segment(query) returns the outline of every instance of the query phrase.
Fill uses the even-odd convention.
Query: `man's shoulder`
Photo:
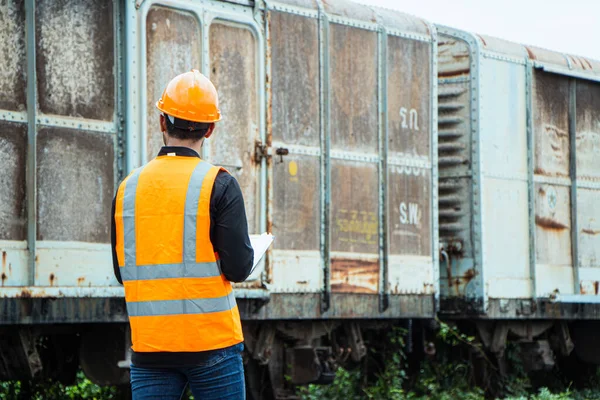
[[[211,205],[214,206],[229,202],[239,195],[241,195],[241,189],[235,177],[225,170],[221,169],[217,174],[214,183],[211,201]]]
[[[220,189],[224,192],[228,187],[232,186],[236,186],[237,181],[234,176],[224,169],[220,169],[217,174],[215,178],[214,185],[214,190]]]

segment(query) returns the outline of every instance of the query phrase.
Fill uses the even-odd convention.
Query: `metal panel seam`
[[[535,301],[537,297],[536,272],[536,255],[535,209],[534,169],[534,157],[533,153],[534,149],[533,114],[532,108],[533,106],[533,97],[532,92],[533,88],[532,75],[533,66],[531,61],[527,58],[526,73],[526,108],[527,130],[528,147],[527,151],[528,173],[528,201],[529,223],[529,252],[530,274],[532,297]]]
[[[27,171],[26,173],[27,187],[27,212],[28,224],[27,239],[29,251],[28,268],[29,269],[28,280],[29,286],[33,286],[35,282],[36,254],[37,226],[37,124],[36,116],[37,110],[37,90],[36,57],[35,0],[25,0],[26,24],[26,30],[27,46],[26,50],[27,58],[27,108],[28,130]]]
[[[0,121],[17,122],[27,122],[29,117],[27,111],[23,112],[4,110],[0,110]]]
[[[429,24],[431,32],[431,50],[432,54],[431,73],[431,119],[432,123],[430,145],[432,172],[431,204],[432,214],[431,218],[432,224],[432,252],[433,262],[434,300],[435,308],[434,313],[440,308],[440,297],[439,234],[439,221],[438,184],[439,174],[438,167],[438,95],[438,82],[437,78],[438,72],[438,61],[437,56],[438,50],[437,45],[437,29],[433,24]]]
[[[364,22],[362,21],[338,16],[328,15],[327,18],[329,23],[333,23],[352,27],[372,31],[378,31],[379,27],[377,24]]]
[[[138,97],[139,71],[140,58],[139,53],[141,46],[137,46],[138,40],[138,17],[135,5],[135,0],[131,0],[126,3],[125,23],[126,37],[125,49],[128,58],[125,63],[126,78],[126,102],[127,108],[126,115],[128,116],[126,124],[126,140],[127,144],[126,163],[126,175],[141,164],[139,148],[140,147],[139,126],[140,110],[135,106],[141,102]]]
[[[502,53],[491,52],[493,51],[482,50],[482,55],[484,58],[493,59],[495,60],[507,62],[520,65],[526,65],[526,61],[525,59],[521,59],[514,57],[510,57],[500,54]]]
[[[395,36],[407,39],[425,42],[431,43],[433,41],[432,37],[427,37],[429,36],[419,34],[411,33],[387,27],[385,27],[388,36]],[[428,24],[433,33],[432,25]]]
[[[387,217],[389,213],[387,201],[388,171],[387,161],[389,133],[387,121],[387,35],[385,27],[379,23],[378,42],[378,131],[379,153],[378,175],[379,183],[378,187],[379,195],[379,205],[378,209],[379,219],[379,306],[379,313],[383,312],[389,307],[388,288],[388,278],[389,272],[388,268],[389,254],[388,223]]]
[[[579,231],[577,203],[577,160],[576,156],[577,152],[576,111],[576,105],[577,83],[575,79],[571,78],[569,84],[570,93],[569,98],[569,108],[568,115],[569,123],[570,151],[570,162],[571,194],[571,247],[572,253],[573,279],[573,294],[580,294],[579,254],[578,249],[578,233]]]
[[[265,2],[267,10],[271,10],[281,12],[302,16],[309,18],[319,19],[319,14],[318,10],[304,9],[300,7],[296,7],[289,5],[284,5],[280,3],[274,2]]]
[[[126,55],[123,39],[125,32],[124,26],[125,20],[125,7],[124,3],[115,0],[113,3],[114,12],[115,42],[115,51],[118,55],[115,58],[116,69],[115,90],[115,114],[114,121],[116,132],[116,137],[115,160],[116,164],[115,173],[115,187],[125,176],[126,165],[125,164],[126,142],[124,128],[126,108],[124,102],[126,77],[124,73],[124,62]]]
[[[481,149],[482,143],[480,135],[481,131],[482,102],[480,100],[483,96],[483,89],[482,85],[484,72],[481,66],[481,61],[482,45],[481,40],[471,38],[473,44],[472,61],[471,85],[472,97],[472,143],[473,197],[473,223],[475,260],[474,265],[476,271],[479,270],[480,275],[478,291],[483,300],[483,311],[487,311],[488,303],[485,263],[485,249],[483,236],[485,219],[483,203],[483,193],[484,189],[482,176]]]
[[[270,27],[269,1],[264,0],[264,33],[265,37],[264,44],[264,67],[265,79],[264,84],[265,96],[264,101],[266,102],[264,111],[265,117],[264,136],[262,141],[268,148],[272,146],[272,74],[272,51]],[[274,174],[272,157],[266,163],[266,177],[265,186],[266,206],[265,215],[266,225],[264,231],[272,230],[274,209],[274,189],[273,185],[274,179]],[[266,255],[265,266],[266,274],[265,272],[261,280],[272,284],[274,262],[271,249]]]
[[[209,49],[210,45],[208,25],[208,17],[206,11],[202,11],[202,14],[198,18],[200,22],[200,31],[202,43],[202,56],[201,63],[202,67],[201,71],[204,75],[210,79],[210,58]],[[202,155],[201,155],[204,160],[207,160],[211,151],[212,141],[208,140],[209,141],[205,141],[202,147]]]
[[[55,115],[51,115],[38,113],[36,117],[36,124],[41,126],[62,127],[84,131],[89,131],[112,134],[117,133],[117,128],[115,122],[110,122],[95,120],[84,119],[67,117]]]
[[[323,298],[321,304],[321,312],[329,311],[330,305],[331,290],[330,267],[330,248],[331,236],[329,232],[330,220],[330,177],[331,173],[330,166],[330,131],[329,82],[329,22],[321,0],[317,0],[317,4],[319,9],[319,53],[320,75],[319,83],[320,89],[320,125],[321,147],[321,255],[323,267],[324,288]]]

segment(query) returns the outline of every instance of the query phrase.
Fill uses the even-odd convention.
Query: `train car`
[[[446,317],[475,320],[484,344],[495,353],[502,353],[508,333],[528,342],[532,352],[550,364],[554,353],[568,354],[574,347],[580,359],[599,364],[600,354],[592,341],[598,328],[600,267],[600,77],[600,62],[474,34],[446,27],[437,27],[439,37],[438,50],[439,220],[441,257],[440,266],[440,314]]]
[[[123,290],[113,275],[110,245],[110,208],[116,187],[128,172],[153,158],[162,144],[155,102],[171,77],[195,67],[211,78],[219,92],[224,118],[202,152],[205,159],[228,169],[241,183],[252,233],[273,232],[275,244],[247,282],[234,285],[245,331],[249,390],[254,396],[261,385],[258,370],[267,364],[273,398],[286,395],[284,374],[290,375],[292,384],[331,381],[333,365],[347,359],[358,361],[367,353],[361,333],[400,319],[430,320],[435,314],[438,290],[437,107],[436,28],[421,19],[338,0],[223,1],[201,0],[46,0],[6,0],[0,6],[0,146],[4,157],[0,161],[0,251],[2,255],[2,286],[0,290],[0,379],[54,378],[69,382],[80,364],[93,381],[104,384],[127,384],[129,336]]]

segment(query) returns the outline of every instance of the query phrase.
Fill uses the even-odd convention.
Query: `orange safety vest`
[[[125,297],[131,329],[132,350],[136,352],[195,352],[223,348],[243,342],[243,337],[239,312],[231,285],[221,272],[219,261],[210,239],[210,200],[215,178],[221,169],[195,157],[165,155],[157,157],[146,165],[135,170],[121,183],[117,192],[115,212],[117,255],[125,291]]]

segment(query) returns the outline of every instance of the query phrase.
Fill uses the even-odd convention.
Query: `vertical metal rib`
[[[572,257],[574,294],[580,294],[580,288],[579,265],[578,240],[578,234],[579,230],[578,225],[577,196],[577,176],[576,139],[577,135],[576,120],[576,105],[577,83],[575,79],[571,78],[569,82],[570,95],[569,98],[569,127],[570,149],[570,167],[571,189],[571,241]]]
[[[433,278],[435,294],[435,310],[439,309],[440,303],[440,282],[439,259],[439,214],[438,191],[439,166],[438,165],[438,62],[438,42],[436,29],[432,26],[432,32],[431,55],[432,60],[431,67],[431,110],[430,108],[431,122],[430,155],[432,165],[431,186],[431,216],[432,244]]]
[[[378,84],[379,148],[380,159],[379,166],[379,265],[380,270],[379,275],[379,311],[383,312],[388,308],[389,302],[387,286],[388,278],[388,258],[389,252],[387,214],[388,216],[387,197],[388,167],[387,168],[388,146],[387,103],[387,33],[384,27],[380,26],[378,46],[379,81]]]
[[[202,74],[210,79],[210,55],[209,51],[210,43],[209,33],[210,17],[205,10],[202,14],[202,22],[200,26],[202,41],[202,49],[201,70]],[[202,149],[201,158],[204,160],[209,160],[211,151],[212,141],[210,140],[205,140]]]
[[[271,15],[269,11],[269,5],[268,1],[264,1],[264,10],[265,60],[265,82],[263,86],[265,91],[265,99],[266,105],[264,114],[265,116],[265,127],[263,143],[270,147],[272,144],[272,120],[273,116],[272,103],[273,99],[272,90],[272,50],[270,26],[271,22]],[[274,190],[273,185],[267,184],[274,181],[274,175],[273,160],[269,159],[263,158],[264,178],[261,183],[261,195],[264,196],[264,214],[260,220],[265,222],[261,232],[272,231],[272,223],[274,211]],[[266,252],[264,261],[266,275],[264,279],[268,282],[272,282],[273,259],[270,252]]]
[[[27,168],[27,206],[28,232],[27,236],[29,253],[28,266],[28,284],[32,287],[35,283],[36,251],[37,227],[37,182],[36,178],[37,168],[37,159],[36,155],[37,147],[37,136],[36,113],[37,102],[36,93],[36,51],[35,28],[35,0],[25,0],[26,22],[26,32],[27,46],[26,50],[27,58],[27,107],[28,129]]]
[[[116,70],[117,70],[115,82],[115,117],[116,133],[115,183],[121,182],[126,177],[126,141],[124,129],[125,121],[125,109],[124,100],[126,95],[125,86],[126,77],[124,72],[125,48],[123,41],[125,24],[124,20],[125,10],[125,6],[121,1],[113,0],[114,29],[115,35],[114,43],[116,55]]]
[[[321,306],[321,312],[327,311],[330,307],[331,284],[330,279],[330,203],[330,114],[329,99],[330,95],[329,90],[329,23],[321,1],[317,1],[319,9],[319,53],[320,75],[319,85],[320,87],[320,128],[321,150],[321,254],[323,269],[324,282],[323,299]]]
[[[535,142],[533,126],[533,113],[532,109],[533,105],[532,95],[533,85],[533,64],[528,58],[526,68],[526,107],[527,129],[527,137],[528,141],[527,146],[528,176],[528,201],[529,223],[529,256],[532,299],[536,299],[537,295],[536,278],[536,265],[535,210],[535,198],[534,171],[534,146]]]

